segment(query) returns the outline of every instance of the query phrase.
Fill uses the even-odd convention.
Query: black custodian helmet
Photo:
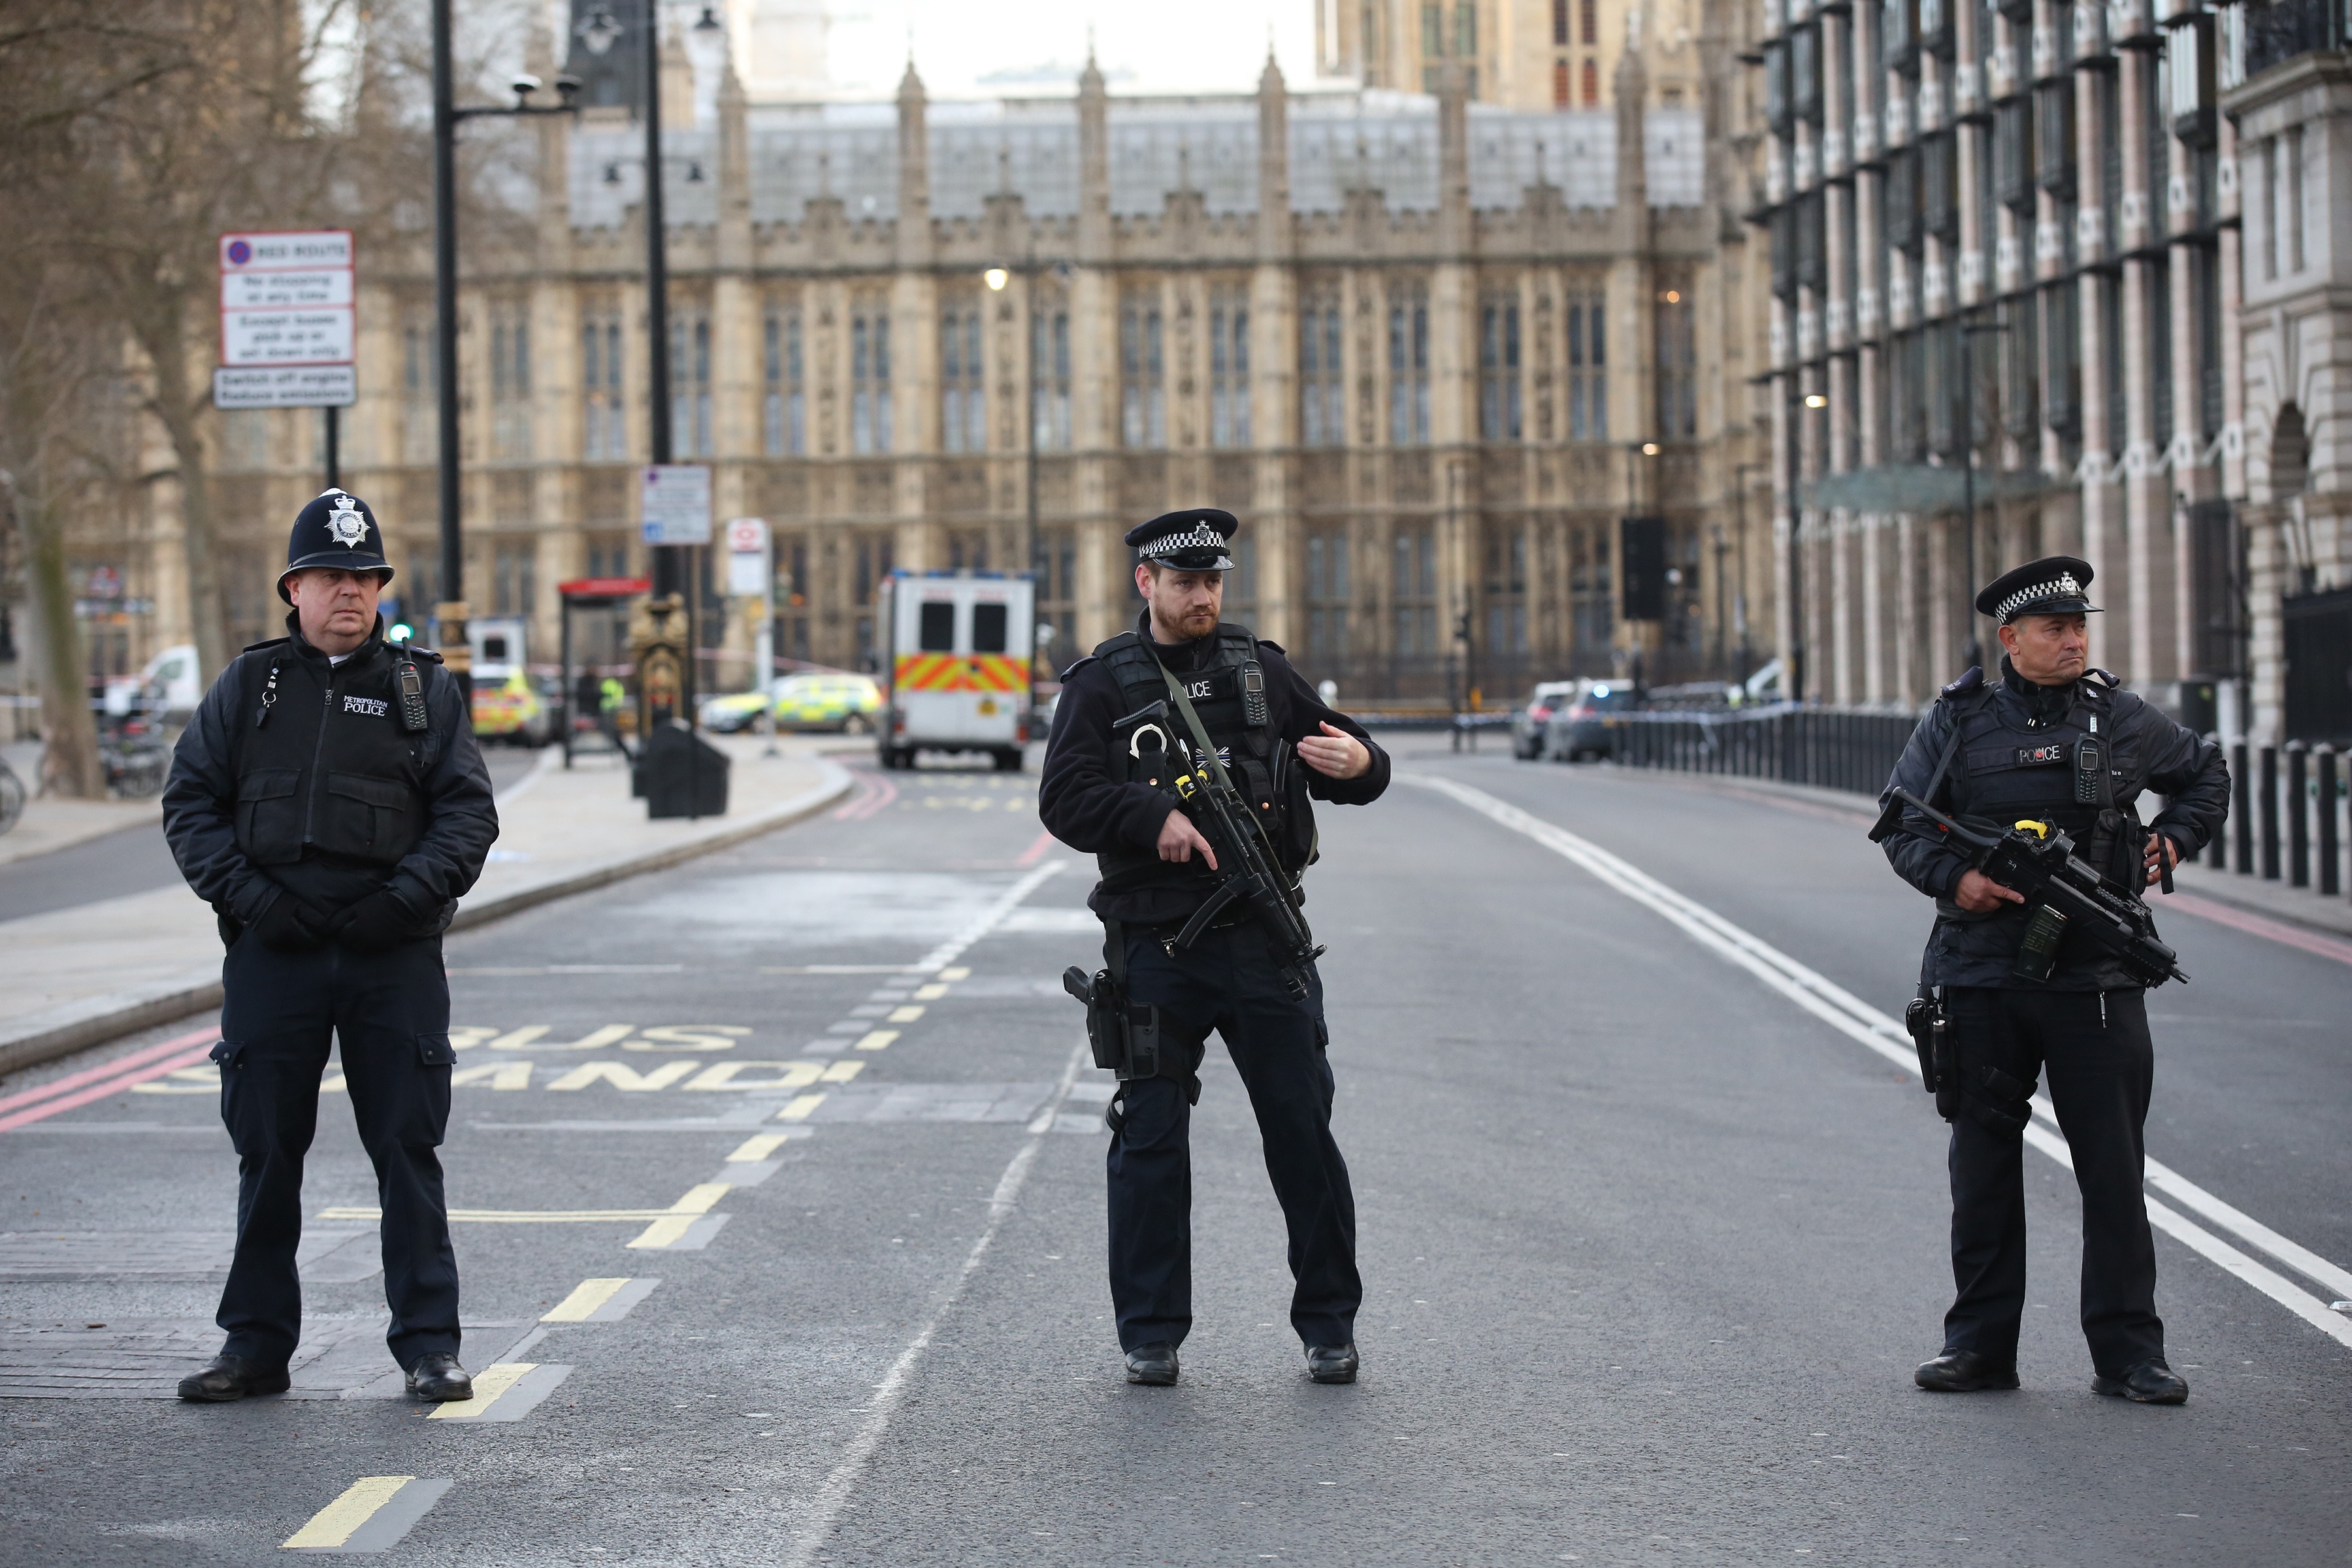
[[[289,538],[287,563],[277,584],[279,596],[290,604],[285,580],[296,571],[316,568],[376,572],[388,584],[394,573],[383,553],[382,534],[368,503],[341,489],[330,489],[304,506],[296,518]]]

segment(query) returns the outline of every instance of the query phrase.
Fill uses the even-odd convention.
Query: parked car
[[[1512,752],[1520,760],[1535,760],[1544,755],[1549,722],[1556,708],[1565,704],[1585,683],[1574,680],[1538,683],[1527,702],[1513,712],[1511,720]]]
[[[1645,706],[1638,690],[1630,685],[1609,681],[1578,681],[1578,689],[1562,705],[1556,706],[1548,724],[1545,747],[1553,760],[1571,763],[1589,758],[1602,759],[1613,756],[1622,716]]]
[[[771,683],[768,698],[778,731],[815,731],[869,733],[882,701],[878,685],[868,676],[844,673],[805,672],[781,677]],[[701,705],[699,715],[703,728],[724,732],[743,731],[755,726],[763,703],[760,692],[750,691],[709,699]]]

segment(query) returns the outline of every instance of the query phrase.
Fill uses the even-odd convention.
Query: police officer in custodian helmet
[[[1129,1381],[1153,1385],[1177,1382],[1179,1347],[1191,1326],[1189,1117],[1208,1032],[1222,1033],[1258,1121],[1269,1174],[1286,1217],[1295,1289],[1291,1314],[1315,1382],[1352,1383],[1359,1365],[1352,1328],[1360,1299],[1350,1177],[1329,1129],[1334,1090],[1319,978],[1309,963],[1297,988],[1285,979],[1269,938],[1236,904],[1211,919],[1189,946],[1173,943],[1232,868],[1212,867],[1212,847],[1167,787],[1141,776],[1135,754],[1113,737],[1121,719],[1171,698],[1169,675],[1179,680],[1235,784],[1266,821],[1284,878],[1293,882],[1315,855],[1311,800],[1365,805],[1385,791],[1391,763],[1360,726],[1325,706],[1276,646],[1219,618],[1236,519],[1221,510],[1197,509],[1166,514],[1127,533],[1145,607],[1137,623],[1067,670],[1041,779],[1041,818],[1056,837],[1097,858],[1101,877],[1088,901],[1107,927],[1106,956],[1133,1005],[1159,1008],[1160,1076],[1129,1079],[1121,1084],[1108,1157],[1110,1283]],[[1188,720],[1171,718],[1183,750]]]
[[[2188,1386],[2168,1366],[2154,1300],[2155,1257],[2141,1183],[2154,1059],[2142,988],[2116,962],[2083,942],[2062,942],[2047,979],[2033,982],[2017,973],[2029,916],[2020,894],[1969,867],[1924,816],[1906,806],[1882,845],[1895,871],[1937,904],[1921,976],[1945,1009],[1958,1092],[1938,1098],[1952,1124],[1948,1159],[1956,1300],[1947,1315],[1943,1352],[1916,1369],[1916,1384],[1937,1393],[2013,1388],[2027,1268],[2021,1148],[2037,1076],[2043,1072],[2083,1196],[2084,1248],[2080,1313],[2099,1393],[2154,1405],[2183,1403]],[[1945,690],[1910,740],[1881,804],[1900,787],[1969,825],[1998,831],[2027,819],[2054,824],[2104,879],[2135,895],[2218,833],[2227,814],[2228,783],[2222,752],[2087,664],[2088,563],[2054,555],[2007,572],[1977,595],[1977,611],[1996,620],[2005,655],[1997,680],[1973,668]],[[2165,796],[2166,807],[2143,826],[2136,805],[2147,790]]]
[[[438,1156],[450,1106],[449,998],[439,939],[499,833],[490,784],[459,688],[432,652],[384,640],[377,597],[393,574],[373,513],[359,498],[331,489],[299,512],[277,591],[289,605],[289,636],[250,646],[214,682],[177,746],[163,803],[167,837],[184,877],[215,910],[226,946],[220,1064],[224,1118],[240,1158],[237,1241],[216,1320],[227,1337],[219,1356],[178,1384],[181,1398],[212,1402],[285,1390],[300,1326],[297,1259],[304,1158],[312,1140],[331,1032],[337,1039],[361,1139],[377,1173],[391,1350],[415,1398],[469,1398],[471,1381],[460,1364],[457,1281]]]

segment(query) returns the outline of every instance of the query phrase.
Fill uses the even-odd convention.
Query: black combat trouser
[[[1252,927],[1234,926],[1205,931],[1192,947],[1171,958],[1150,932],[1128,938],[1128,993],[1135,1002],[1156,1004],[1181,1031],[1203,1041],[1211,1028],[1222,1035],[1248,1094],[1260,1129],[1266,1167],[1286,1221],[1295,1288],[1290,1321],[1305,1344],[1349,1343],[1363,1290],[1355,1262],[1355,1217],[1349,1173],[1329,1128],[1334,1092],[1318,975],[1306,1001],[1294,998],[1281,977],[1265,939]],[[1185,1086],[1166,1077],[1126,1082],[1108,1155],[1110,1283],[1122,1349],[1184,1341],[1192,1322],[1190,1107]]]
[[[247,932],[229,949],[224,966],[223,1040],[212,1054],[222,1068],[222,1114],[240,1158],[236,1245],[216,1321],[227,1336],[224,1350],[271,1366],[286,1364],[299,1341],[301,1300],[295,1257],[301,1228],[303,1162],[312,1142],[331,1034],[337,1039],[360,1137],[377,1174],[391,1353],[404,1371],[428,1353],[458,1352],[458,1287],[437,1147],[443,1140],[450,1107],[449,997],[438,937],[416,940],[374,954],[355,954],[336,944],[305,953],[272,952]]]
[[[2139,1363],[2164,1358],[2163,1327],[2154,1306],[2156,1264],[2144,1191],[2144,1127],[2151,1095],[2153,1054],[2142,991],[2063,992],[1952,986],[1946,991],[1958,1066],[1968,1098],[1986,1097],[1976,1069],[1987,1065],[2011,1078],[2029,1095],[2037,1074],[2046,1068],[2051,1100],[2069,1146],[2083,1204],[2082,1326],[2097,1373],[2117,1376]],[[1946,1318],[1946,1351],[1973,1351],[2000,1363],[2014,1362],[2026,1289],[2026,1231],[2021,1138],[1986,1126],[1964,1106],[1953,1121],[1948,1162],[1954,1209],[1950,1241],[1958,1297]]]

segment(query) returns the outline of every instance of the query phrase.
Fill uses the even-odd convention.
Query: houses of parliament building
[[[1061,95],[932,102],[911,63],[893,101],[753,101],[714,21],[670,29],[661,67],[675,460],[711,465],[717,517],[764,517],[774,531],[778,659],[855,669],[870,661],[874,586],[890,569],[1034,571],[1056,669],[1127,624],[1137,607],[1124,530],[1167,509],[1214,504],[1244,520],[1226,608],[1354,700],[1508,699],[1531,678],[1640,669],[1652,680],[1729,672],[1770,654],[1771,550],[1748,546],[1734,519],[1769,528],[1761,426],[1747,434],[1766,295],[1729,190],[1744,190],[1687,27],[1670,102],[1651,85],[1638,18],[1617,42],[1609,104],[1521,107],[1473,97],[1480,47],[1475,0],[1451,0],[1419,61],[1434,92],[1374,87],[1337,34],[1318,46],[1349,75],[1294,90],[1269,57],[1254,95],[1114,97],[1093,64]],[[462,238],[459,352],[467,601],[473,615],[528,617],[535,662],[554,654],[561,581],[644,573],[636,469],[649,458],[643,141],[630,37],[590,53],[574,36],[567,68],[583,79],[580,114],[527,121],[510,223],[471,221]],[[430,231],[362,247],[356,405],[341,416],[341,478],[383,521],[410,619],[440,598]],[[212,497],[233,639],[273,636],[281,608],[268,591],[288,518],[320,486],[318,410],[216,414]],[[152,605],[100,659],[127,665],[186,636],[184,597],[163,581],[177,542],[111,564]],[[703,623],[719,687],[749,682],[749,606],[713,596]],[[1649,614],[1628,620],[1619,565],[1629,516],[1664,541]],[[1735,91],[1744,72],[1726,51],[1717,74]]]

